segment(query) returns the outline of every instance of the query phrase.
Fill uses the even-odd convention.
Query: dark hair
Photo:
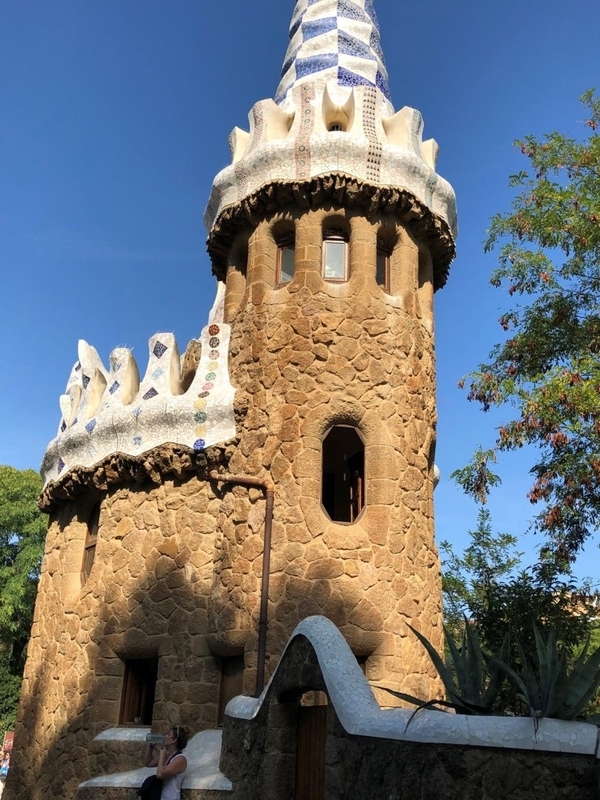
[[[177,748],[180,750],[184,750],[188,743],[188,732],[182,727],[177,725],[171,727],[171,732],[175,738],[177,743]]]

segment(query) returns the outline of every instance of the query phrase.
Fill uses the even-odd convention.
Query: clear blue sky
[[[107,362],[109,352],[118,345],[132,346],[143,372],[149,336],[160,330],[175,331],[181,348],[203,328],[214,291],[201,219],[214,174],[229,162],[227,137],[234,125],[245,126],[252,103],[275,94],[294,0],[4,0],[0,12],[0,340],[2,347],[2,390],[0,394],[0,463],[37,468],[59,421],[58,401],[76,357],[77,338],[86,338]],[[600,4],[595,0],[509,0],[503,3],[435,0],[425,3],[376,0],[395,108],[412,105],[424,114],[426,135],[441,144],[438,171],[455,186],[459,207],[458,256],[447,285],[436,297],[439,413],[438,464],[444,477],[436,493],[437,536],[463,544],[466,529],[475,523],[475,507],[448,481],[451,470],[465,463],[476,444],[492,442],[500,416],[482,415],[457,388],[458,379],[484,359],[501,332],[497,322],[506,298],[487,284],[495,258],[483,255],[482,244],[490,215],[509,206],[507,176],[526,165],[511,143],[518,137],[557,129],[580,136],[583,113],[577,98],[587,89],[599,85]],[[525,496],[529,484],[526,455],[506,456],[501,466],[505,484],[491,504],[495,528],[519,534],[534,513]],[[600,561],[593,545],[580,572],[600,578]]]

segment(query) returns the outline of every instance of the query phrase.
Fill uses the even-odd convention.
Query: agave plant
[[[568,669],[565,653],[558,650],[555,632],[551,629],[546,642],[535,625],[534,629],[537,657],[537,670],[529,663],[519,642],[517,644],[522,666],[522,676],[501,659],[492,659],[496,665],[508,678],[517,690],[518,696],[528,707],[530,715],[535,718],[546,717],[568,720],[572,720],[580,716],[600,686],[600,646],[588,658],[589,646],[589,639],[571,669]]]
[[[411,695],[385,688],[387,691],[404,700],[423,708],[429,706],[443,706],[450,707],[461,713],[471,715],[491,714],[506,672],[499,667],[508,656],[510,645],[507,633],[497,658],[493,658],[482,650],[477,632],[466,618],[461,646],[457,645],[447,628],[444,629],[448,651],[448,660],[446,664],[429,640],[412,626],[408,626],[425,647],[445,687],[447,699],[424,701]]]

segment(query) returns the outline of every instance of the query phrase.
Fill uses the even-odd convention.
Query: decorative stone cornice
[[[304,186],[315,178],[343,174],[369,187],[393,189],[406,192],[446,224],[453,237],[456,233],[456,208],[453,188],[435,172],[438,147],[434,140],[422,142],[423,120],[419,111],[406,106],[392,116],[386,99],[378,88],[363,85],[348,89],[333,83],[316,82],[294,86],[284,109],[271,100],[259,101],[250,112],[250,133],[235,128],[230,139],[233,163],[216,175],[205,215],[205,227],[210,231],[225,210],[242,202],[273,183],[286,183]]]
[[[199,358],[197,369],[184,361],[184,374],[174,334],[160,333],[150,338],[148,367],[142,380],[132,352],[126,348],[118,348],[111,353],[109,370],[105,368],[96,350],[84,341],[79,343],[79,358],[72,370],[65,394],[59,399],[62,414],[57,435],[48,445],[41,468],[46,484],[59,481],[73,470],[92,468],[116,454],[138,458],[164,444],[180,445],[199,452],[210,446],[232,439],[236,434],[233,406],[234,390],[229,380],[228,361],[230,326],[222,322],[223,288],[221,284],[208,325],[203,329],[200,341],[194,340],[187,353],[196,352],[191,361]]]
[[[199,479],[209,480],[209,472],[219,466],[226,466],[235,448],[235,439],[229,443],[208,447],[200,452],[190,448],[167,444],[158,447],[137,457],[118,452],[107,455],[97,463],[89,467],[74,467],[60,480],[52,481],[46,485],[39,500],[39,506],[42,511],[49,513],[56,507],[72,501],[80,494],[91,490],[105,492],[114,487],[123,484],[140,486],[149,483],[159,485],[166,480],[184,480],[195,474]]]
[[[434,284],[436,289],[441,288],[446,282],[450,265],[455,255],[454,238],[447,222],[431,212],[429,208],[410,192],[394,187],[377,187],[343,174],[332,174],[316,177],[306,182],[273,182],[264,186],[238,203],[223,210],[212,227],[208,239],[208,249],[213,265],[213,271],[219,280],[225,280],[228,253],[234,238],[241,228],[275,212],[291,207],[309,209],[317,209],[328,203],[349,208],[362,209],[365,213],[398,215],[412,232],[430,248],[434,265]]]

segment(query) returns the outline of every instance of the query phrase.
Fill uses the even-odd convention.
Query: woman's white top
[[[164,780],[161,796],[161,800],[180,800],[181,794],[181,788],[184,777],[184,772]],[[169,760],[169,764],[177,758],[182,758],[184,757],[182,753],[177,753]]]

